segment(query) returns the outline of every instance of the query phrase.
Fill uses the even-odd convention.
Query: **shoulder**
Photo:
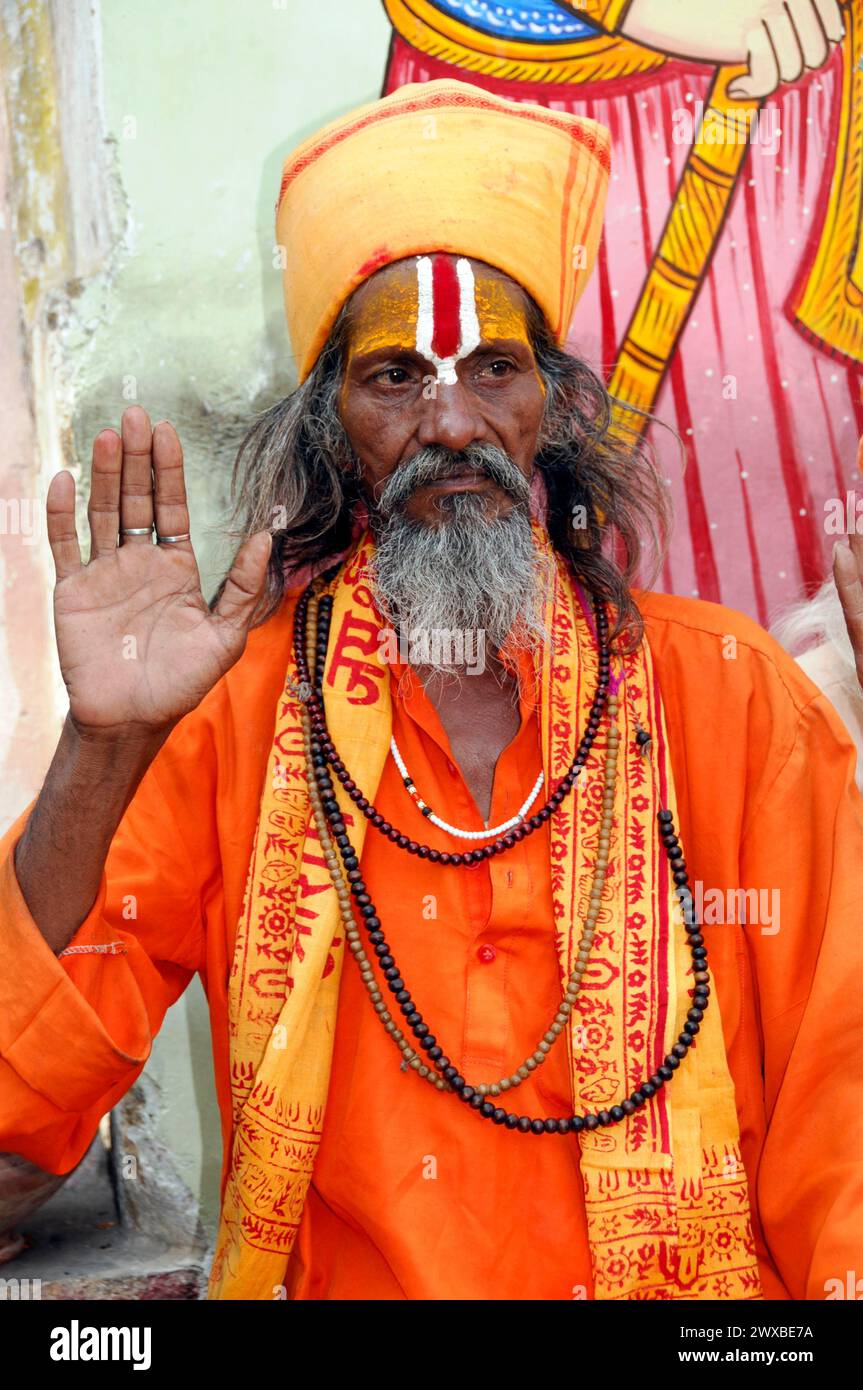
[[[633,595],[643,618],[666,719],[670,746],[679,784],[693,787],[730,836],[752,827],[758,811],[779,786],[810,788],[813,768],[831,774],[833,788],[853,783],[857,752],[847,728],[828,697],[770,634],[751,618],[731,608],[701,600],[638,591]],[[712,833],[705,824],[700,833]]]
[[[692,682],[704,689],[709,680],[719,682],[725,697],[737,689],[742,696],[749,689],[769,694],[799,714],[821,693],[795,659],[761,626],[745,614],[727,606],[693,598],[636,590],[633,595],[644,620],[647,640],[660,668],[671,667],[679,680],[689,665]]]
[[[211,748],[219,761],[229,749],[250,752],[258,745],[269,747],[280,693],[283,689],[293,638],[293,618],[297,599],[301,590],[287,590],[275,612],[261,624],[251,629],[242,656],[178,725],[168,742],[175,756],[187,762]]]

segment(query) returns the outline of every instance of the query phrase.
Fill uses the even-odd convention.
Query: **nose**
[[[477,410],[471,394],[459,379],[451,385],[431,380],[424,390],[417,436],[419,444],[423,447],[441,446],[455,452],[463,450],[473,443],[486,438],[483,418]]]

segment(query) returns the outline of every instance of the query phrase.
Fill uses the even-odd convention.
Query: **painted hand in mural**
[[[768,97],[781,83],[797,81],[806,69],[820,68],[828,58],[833,45],[842,40],[845,29],[839,0],[717,0],[634,0],[622,26],[622,32],[633,40],[686,58],[719,64],[747,64],[750,72],[735,81],[729,93],[740,100]]]
[[[270,548],[269,533],[258,533],[240,549],[218,603],[211,614],[202,593],[192,543],[153,545],[150,532],[117,540],[120,529],[150,528],[155,518],[157,534],[173,536],[189,533],[181,444],[172,426],[164,421],[153,430],[145,410],[135,406],[124,412],[120,433],[104,429],[94,442],[89,508],[91,552],[87,565],[82,564],[75,524],[75,484],[68,470],[54,476],[47,498],[48,533],[57,574],[53,611],[62,674],[69,693],[71,717],[80,732],[115,737],[164,731],[192,709],[241,655],[257,598],[263,589]]]
[[[837,543],[834,553],[833,576],[842,607],[849,638],[854,652],[858,679],[863,688],[863,534],[855,532],[848,536],[849,545]],[[863,438],[858,449],[856,469],[858,476],[863,468]]]

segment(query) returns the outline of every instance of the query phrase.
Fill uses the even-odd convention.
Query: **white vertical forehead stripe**
[[[465,357],[475,350],[480,342],[480,328],[477,314],[475,277],[469,261],[461,257],[457,263],[456,269],[460,290],[460,341],[458,357]]]
[[[416,335],[416,352],[431,360],[432,354],[431,346],[434,330],[432,266],[431,257],[421,255],[417,260],[418,309]]]
[[[456,352],[447,358],[441,358],[433,351],[432,344],[435,334],[435,316],[433,264],[431,256],[418,256],[417,263],[418,308],[416,338],[416,351],[435,365],[438,385],[453,385],[457,383],[456,363],[474,351],[480,342],[480,331],[475,298],[475,278],[469,261],[465,258],[458,258],[456,272],[459,288],[459,342]]]

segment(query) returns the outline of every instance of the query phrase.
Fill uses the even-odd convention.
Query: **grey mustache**
[[[395,469],[384,485],[378,501],[379,514],[385,519],[401,508],[419,488],[429,483],[444,480],[468,469],[486,476],[517,501],[527,503],[530,497],[530,482],[504,451],[492,445],[476,444],[462,451],[454,452],[437,448],[421,450]]]

